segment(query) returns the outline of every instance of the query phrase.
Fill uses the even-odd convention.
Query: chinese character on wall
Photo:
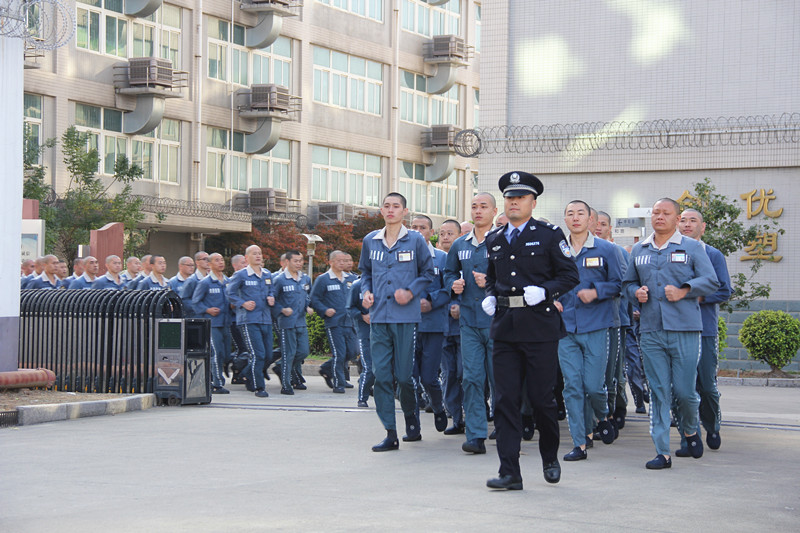
[[[744,248],[744,252],[747,254],[740,257],[740,261],[745,261],[758,259],[778,262],[782,260],[782,256],[774,254],[778,249],[778,232],[774,233],[765,233],[759,234],[754,241],[751,241],[749,245]]]

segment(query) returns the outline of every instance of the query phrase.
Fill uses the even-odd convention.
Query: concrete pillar
[[[20,286],[21,233],[23,177],[23,40],[0,36],[0,122],[3,126],[0,132],[0,216],[0,294],[4,295],[0,300],[0,372],[18,369]]]
[[[125,265],[124,248],[124,226],[120,222],[107,224],[98,230],[90,230],[90,245],[91,255],[98,260],[100,267],[98,275],[103,275],[106,273],[105,262],[106,257],[110,255],[118,255]]]

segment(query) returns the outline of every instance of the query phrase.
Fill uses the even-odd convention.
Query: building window
[[[451,174],[447,179],[441,182],[429,183],[425,181],[425,173],[426,169],[424,165],[405,161],[399,162],[400,192],[407,198],[409,209],[415,213],[453,217],[457,215],[458,180],[455,173]]]
[[[478,88],[473,90],[474,95],[473,100],[473,127],[479,127],[480,123],[479,119],[480,117],[480,92]]]
[[[348,203],[371,207],[378,207],[380,202],[381,166],[380,157],[368,154],[318,146],[314,146],[312,150],[312,200]]]
[[[316,0],[320,3],[367,18],[383,23],[384,0]]]
[[[376,62],[320,47],[314,47],[314,101],[338,107],[345,108],[376,115],[382,115],[382,65]]]
[[[482,6],[479,4],[475,4],[475,18],[476,22],[475,31],[475,51],[480,53],[481,45],[481,33],[482,27],[481,23],[482,11]]]
[[[26,145],[25,147],[26,153],[30,150],[38,149],[42,143],[42,116],[43,98],[39,95],[24,93],[24,119],[25,137]],[[39,153],[39,159],[36,163],[41,163],[41,153]]]
[[[121,58],[158,56],[172,61],[173,68],[180,68],[180,58],[181,8],[165,3],[153,14],[145,18],[138,18],[131,21],[123,15],[123,0],[78,0],[76,11],[77,32],[76,43],[77,48],[103,53]]]
[[[401,91],[400,100],[400,116],[402,121],[428,126],[434,124],[449,124],[460,125],[459,104],[460,85],[455,85],[446,93],[439,95],[432,95],[426,92],[427,77],[407,71],[401,69],[400,78]]]
[[[245,47],[245,30],[243,26],[208,16],[207,30],[208,38],[208,77],[214,79],[225,81],[229,80],[240,85],[248,86],[249,49]]]
[[[266,84],[271,83],[283,86],[291,89],[291,65],[292,61],[291,40],[285,37],[279,37],[273,44],[266,48],[252,51],[252,84]]]
[[[424,0],[402,0],[401,13],[403,30],[425,36],[448,35],[460,35],[461,9],[461,0],[450,0],[445,4],[437,6],[431,6]]]
[[[211,188],[246,191],[252,188],[265,188],[270,187],[288,191],[288,182],[290,158],[290,143],[286,140],[279,140],[275,147],[268,153],[259,155],[249,155],[244,152],[245,138],[244,133],[217,128],[207,127],[207,136],[206,185]]]

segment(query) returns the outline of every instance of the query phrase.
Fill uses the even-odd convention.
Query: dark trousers
[[[439,374],[441,365],[444,337],[443,333],[421,332],[417,331],[416,336],[415,347],[414,376],[418,379],[418,383],[428,395],[434,413],[444,412],[443,393]]]
[[[526,342],[512,343],[494,340],[493,363],[496,392],[495,425],[497,432],[497,447],[500,464],[499,475],[521,476],[519,462],[522,428],[520,412],[523,394],[527,396],[532,407],[536,426],[540,433],[539,450],[543,462],[551,462],[557,460],[559,441],[558,411],[554,391],[558,372],[557,341],[537,343]]]

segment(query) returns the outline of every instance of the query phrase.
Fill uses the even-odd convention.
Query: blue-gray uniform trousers
[[[605,378],[606,364],[609,357],[609,336],[611,327],[585,333],[569,333],[558,342],[558,357],[564,379],[564,387],[563,394],[573,446],[577,447],[585,445],[586,436],[591,434],[595,421],[604,420],[609,415]]]
[[[416,323],[372,323],[370,330],[370,340],[375,380],[374,387],[374,397],[378,416],[386,430],[396,430],[394,386],[394,379],[397,381],[400,404],[405,417],[415,417],[417,407],[413,381],[414,347]]]
[[[297,376],[301,375],[301,368],[303,363],[309,352],[309,344],[308,329],[305,325],[291,328],[281,328],[279,331],[279,337],[281,345],[281,367],[282,387],[288,390],[292,390],[293,383],[297,381]]]
[[[362,362],[362,370],[359,377],[358,388],[358,400],[366,403],[369,398],[371,389],[373,388],[375,381],[375,377],[373,371],[373,362],[370,342],[370,326],[364,322],[359,315],[357,319],[363,322],[357,328],[359,350]]]
[[[345,385],[345,374],[344,369],[348,354],[357,353],[355,342],[355,338],[352,334],[352,327],[343,325],[342,326],[326,327],[326,331],[328,339],[332,352],[332,357],[321,366],[321,369],[330,376],[333,381],[334,388],[343,388]]]
[[[493,341],[490,337],[490,328],[479,328],[461,325],[461,344],[463,371],[462,384],[464,399],[463,404],[464,408],[467,440],[487,438],[488,428],[485,405],[485,386],[487,381],[494,384],[493,349]]]
[[[230,355],[231,336],[229,326],[211,327],[211,338],[212,358],[211,365],[212,383],[214,387],[222,387],[225,383],[225,379],[223,375],[224,367],[228,360]]]
[[[626,332],[625,351],[625,369],[628,381],[633,397],[634,403],[636,407],[643,407],[644,402],[645,380],[642,364],[642,359],[636,334],[636,328],[632,327],[625,327]]]
[[[427,394],[434,412],[438,414],[444,411],[443,393],[439,374],[441,365],[444,337],[443,333],[427,332],[417,332],[417,337],[415,343],[415,374],[424,390]]]
[[[702,435],[700,424],[709,433],[718,433],[720,429],[721,418],[720,395],[717,385],[718,359],[718,336],[701,336],[701,353],[697,370],[697,377],[696,390],[699,395],[699,414],[698,435]],[[686,447],[685,434],[681,433],[681,446]],[[676,420],[680,422],[680,414],[675,410]],[[673,402],[673,409],[676,407]]]
[[[620,338],[621,334],[620,327],[611,327],[609,330],[609,348],[605,373],[605,383],[607,394],[608,412],[612,416],[616,408],[617,392],[619,381],[618,373],[621,366],[621,345]]]
[[[462,425],[464,422],[463,409],[463,390],[462,386],[463,372],[460,335],[449,335],[444,337],[441,368],[444,384],[444,402],[447,412],[452,418],[454,425]]]
[[[670,423],[670,409],[673,397],[676,405],[676,411],[680,417],[679,430],[683,434],[694,434],[698,428],[698,418],[699,398],[695,389],[700,351],[700,341],[701,335],[699,331],[667,331],[661,330],[641,333],[640,346],[643,356],[644,367],[650,387],[651,402],[650,411],[650,432],[658,454],[670,455],[669,439]]]
[[[248,389],[253,390],[264,390],[265,386],[264,369],[266,365],[272,362],[273,344],[272,328],[271,324],[264,324],[253,323],[249,324],[240,324],[240,329],[244,339],[246,349],[250,356],[248,365],[242,373],[248,379]]]

